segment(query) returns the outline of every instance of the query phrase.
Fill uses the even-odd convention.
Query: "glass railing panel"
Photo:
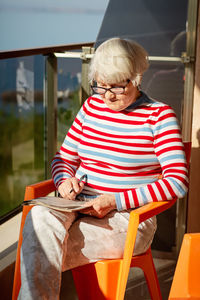
[[[165,62],[160,61],[156,62],[150,62],[150,67],[144,75],[142,83],[142,89],[146,94],[152,98],[165,103],[171,106],[174,110],[180,123],[181,123],[181,119],[182,109],[184,97],[184,66],[181,62],[179,63]]]
[[[123,1],[119,0],[110,0],[95,44],[98,45],[108,38],[119,36],[123,38],[129,38],[135,40],[143,46],[148,51],[149,55],[170,56],[172,51],[173,43],[177,40],[182,51],[185,51],[186,45],[184,42],[184,36],[186,31],[187,19],[187,10],[189,1],[185,0],[162,0],[158,1],[136,0],[127,0]]]
[[[81,104],[81,67],[82,61],[78,58],[58,58],[58,109],[57,132],[57,147],[59,148],[61,145],[67,132],[69,129],[76,115],[80,108]]]
[[[0,60],[0,151],[0,217],[4,216],[10,211],[20,205],[24,196],[25,186],[40,180],[44,179],[44,121],[43,88],[44,66],[44,57],[40,55],[32,56]]]

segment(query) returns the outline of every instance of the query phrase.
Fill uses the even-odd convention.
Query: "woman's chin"
[[[115,100],[111,100],[113,101],[106,101],[106,105],[112,110],[116,111],[120,111],[124,109],[125,108],[121,106],[123,105],[120,105],[119,101]]]

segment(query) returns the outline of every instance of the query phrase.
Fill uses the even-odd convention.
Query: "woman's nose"
[[[105,96],[107,99],[111,99],[115,97],[114,93],[110,92],[112,91],[107,90],[105,94]]]

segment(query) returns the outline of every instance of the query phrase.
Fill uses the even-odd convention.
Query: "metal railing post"
[[[90,93],[90,84],[88,80],[88,76],[89,68],[90,58],[87,58],[86,55],[89,54],[93,54],[94,52],[94,48],[90,47],[82,47],[82,67],[82,72],[81,77],[82,75],[81,86],[81,103],[82,103],[89,97]]]
[[[198,0],[188,1],[188,14],[187,37],[186,52],[183,56],[183,61],[185,64],[185,73],[184,96],[183,108],[182,121],[182,133],[183,141],[191,141],[192,125],[193,103],[194,84],[195,72],[195,67],[196,45],[197,26],[198,8]],[[179,252],[183,237],[186,231],[187,221],[187,207],[188,195],[184,198],[177,202],[177,225],[176,240],[177,248],[176,246],[177,253]]]
[[[46,63],[45,86],[45,178],[51,178],[51,161],[57,149],[57,59],[55,55],[49,55],[46,59]]]

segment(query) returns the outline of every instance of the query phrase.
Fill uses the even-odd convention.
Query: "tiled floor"
[[[125,296],[125,300],[133,300],[131,299],[140,300],[151,300],[150,296],[144,276],[141,270],[134,268],[130,271],[132,272],[132,277],[130,273],[129,275],[129,279],[127,285],[126,293]],[[167,300],[168,298],[171,285],[174,272],[175,268],[175,262],[174,260],[162,259],[154,259],[154,261],[156,268],[160,285],[161,291],[162,296],[163,300]]]

